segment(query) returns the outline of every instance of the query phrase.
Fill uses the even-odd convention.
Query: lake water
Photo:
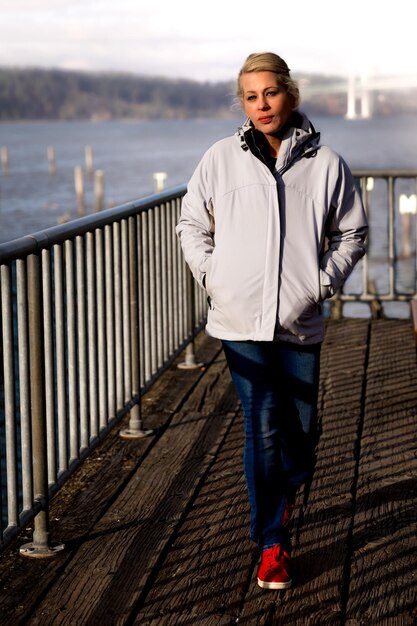
[[[222,119],[141,121],[0,123],[0,146],[7,146],[9,155],[9,172],[7,176],[0,174],[0,243],[55,225],[59,220],[77,218],[74,184],[74,167],[85,166],[85,145],[93,146],[94,168],[103,170],[105,175],[105,206],[112,206],[152,194],[155,190],[154,172],[167,173],[166,188],[186,183],[203,153],[213,142],[234,132],[244,118]],[[322,135],[322,143],[329,145],[343,156],[352,168],[417,168],[417,116],[408,116],[355,120],[334,117],[312,117],[312,122]],[[93,212],[93,176],[85,176],[86,213]],[[57,171],[55,176],[48,175],[47,146],[55,147]]]

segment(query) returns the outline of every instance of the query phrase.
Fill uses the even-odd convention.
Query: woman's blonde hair
[[[300,97],[298,85],[290,76],[290,70],[287,64],[281,57],[274,53],[267,52],[261,53],[253,53],[248,56],[243,65],[238,75],[237,84],[237,95],[241,100],[243,96],[243,91],[241,85],[241,76],[246,73],[265,71],[274,72],[277,76],[277,84],[281,87],[294,99],[294,108],[299,107]]]

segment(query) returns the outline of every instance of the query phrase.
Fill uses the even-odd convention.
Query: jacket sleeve
[[[326,235],[328,242],[328,247],[320,261],[321,272],[322,294],[325,297],[333,295],[343,284],[353,269],[358,260],[365,254],[365,241],[368,230],[368,223],[359,192],[356,187],[354,179],[346,163],[340,158],[338,175],[331,194],[331,205],[328,217],[326,221]]]
[[[187,192],[183,199],[181,209],[181,215],[176,229],[186,261],[199,284],[204,287],[205,271],[206,263],[210,258],[214,248],[214,234],[212,210],[212,199],[208,187],[206,157],[202,158],[188,184]]]

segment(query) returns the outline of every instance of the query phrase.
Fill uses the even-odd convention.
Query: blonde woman
[[[297,488],[312,477],[317,439],[316,413],[320,352],[324,331],[321,303],[341,287],[356,263],[364,254],[367,223],[362,204],[349,168],[340,156],[320,143],[320,136],[305,115],[299,111],[299,92],[285,61],[275,53],[251,53],[238,75],[237,93],[247,119],[234,135],[217,142],[204,155],[189,183],[177,228],[185,258],[198,282],[206,289],[209,306],[206,330],[209,335],[221,339],[231,375],[243,406],[245,430],[244,466],[251,511],[251,537],[259,545],[261,556],[257,583],[265,589],[287,589],[292,583],[290,559],[291,547],[288,523]]]

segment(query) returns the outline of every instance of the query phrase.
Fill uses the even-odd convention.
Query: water
[[[85,165],[84,149],[86,145],[92,145],[95,169],[102,169],[105,174],[105,206],[113,206],[155,193],[154,172],[167,172],[166,188],[186,183],[204,151],[216,140],[233,133],[243,118],[239,116],[234,119],[222,120],[210,119],[190,120],[80,122],[50,122],[0,123],[0,146],[8,146],[10,164],[8,177],[0,174],[0,243],[55,225],[62,219],[72,219],[77,217],[74,183],[74,166]],[[332,117],[312,117],[313,123],[322,135],[322,141],[341,153],[352,168],[417,168],[417,116],[408,116],[355,120]],[[57,171],[55,176],[48,175],[47,150],[48,145],[55,146]],[[93,211],[93,178],[85,176],[87,213]]]
[[[167,172],[166,188],[185,183],[202,153],[212,142],[236,130],[237,122],[232,120],[192,120],[187,121],[142,121],[132,122],[116,121],[99,123],[83,122],[54,122],[42,123],[0,124],[0,145],[7,145],[9,150],[10,174],[0,178],[0,243],[54,225],[63,217],[73,218],[77,217],[74,187],[74,167],[78,165],[84,166],[84,149],[87,144],[92,145],[94,157],[94,169],[102,169],[105,174],[105,206],[113,206],[154,193],[155,189],[154,172]],[[57,171],[56,176],[49,176],[46,153],[48,145],[55,146]],[[85,177],[87,213],[93,211],[93,177]]]

